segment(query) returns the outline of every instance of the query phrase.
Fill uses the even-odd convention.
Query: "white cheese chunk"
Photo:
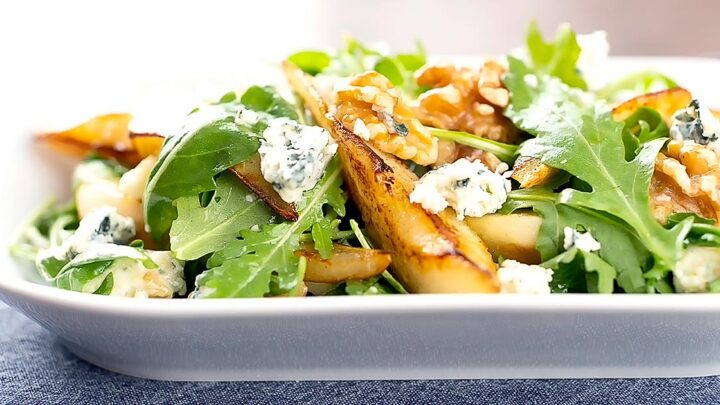
[[[75,188],[82,184],[88,184],[105,181],[113,182],[118,180],[122,173],[119,172],[117,168],[112,167],[108,162],[100,159],[91,159],[80,163],[74,168],[72,179],[74,187]]]
[[[285,118],[279,118],[271,121],[262,134],[261,145],[258,151],[261,157],[261,170],[265,179],[272,184],[283,200],[290,203],[298,202],[301,198],[304,191],[312,189],[321,178],[329,162],[336,152],[338,147],[325,129],[315,126],[306,126]]]
[[[247,109],[243,107],[240,107],[237,113],[236,120],[235,118],[236,123],[245,125],[250,126],[257,124],[260,120],[260,116],[257,112]]]
[[[529,265],[518,262],[514,260],[504,260],[498,270],[497,273],[501,293],[528,294],[540,295],[543,294],[550,294],[551,290],[549,284],[552,280],[553,271],[536,265]]]
[[[580,250],[587,252],[595,252],[601,250],[601,245],[592,235],[589,231],[585,232],[580,232],[571,227],[564,227],[564,242],[563,246],[565,250],[575,247]]]
[[[500,174],[491,171],[479,161],[470,161],[464,158],[426,173],[422,178],[415,182],[415,186],[410,196],[410,201],[419,204],[426,210],[433,213],[438,213],[448,207],[453,207],[459,220],[463,220],[465,216],[478,217],[498,211],[507,199],[507,194],[511,188],[511,184],[509,180]]]
[[[36,258],[37,267],[43,269],[41,263],[48,258],[53,257],[58,260],[69,260],[89,250],[96,244],[110,244],[127,243],[135,234],[134,222],[131,218],[120,215],[114,207],[101,207],[90,212],[81,221],[77,230],[60,245],[40,250]],[[49,275],[44,275],[49,278]]]
[[[676,140],[689,140],[702,145],[713,144],[717,144],[720,137],[720,123],[706,106],[699,103],[697,99],[693,99],[687,107],[679,110],[673,115],[672,122],[670,129],[670,136]]]
[[[675,287],[678,292],[694,293],[695,292],[707,292],[710,284],[720,278],[720,248],[712,247],[704,247],[690,246],[681,260],[677,263],[673,273],[673,278]]]

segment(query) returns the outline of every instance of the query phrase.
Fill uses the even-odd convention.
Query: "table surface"
[[[27,318],[0,303],[0,404],[13,403],[23,404],[58,403],[197,403],[232,402],[260,404],[285,402],[354,404],[365,403],[488,403],[500,404],[529,403],[619,403],[624,404],[657,403],[720,403],[720,377],[676,379],[526,380],[459,380],[403,381],[271,382],[194,383],[145,380],[116,374],[86,363],[65,350],[55,337]]]

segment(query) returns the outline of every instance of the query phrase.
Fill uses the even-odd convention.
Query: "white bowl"
[[[15,262],[4,248],[0,254],[0,298],[55,334],[79,357],[110,370],[141,377],[177,380],[257,380],[558,377],[643,377],[694,376],[720,373],[720,299],[715,295],[554,295],[545,297],[488,295],[438,295],[198,300],[141,300],[81,294],[43,285],[31,266]],[[162,96],[172,90],[176,101],[197,93],[196,79],[149,85],[138,83],[116,83],[109,87],[65,85],[75,90],[69,93],[50,88],[38,103],[18,103],[9,118],[0,121],[3,136],[1,189],[7,194],[0,202],[0,224],[6,235],[52,192],[62,196],[67,193],[70,162],[33,147],[28,134],[31,129],[56,124],[58,116],[72,122],[84,118],[82,112],[93,114],[140,105],[138,100]],[[671,75],[712,106],[720,103],[720,60],[666,58],[614,58],[609,74],[653,66]],[[232,76],[213,80],[215,92],[234,81]],[[176,111],[187,111],[184,102],[176,102]]]

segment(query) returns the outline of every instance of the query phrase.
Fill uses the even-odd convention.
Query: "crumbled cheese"
[[[576,66],[583,76],[590,89],[598,89],[603,85],[606,77],[606,72],[608,56],[610,47],[607,38],[607,33],[604,31],[596,31],[589,34],[577,35],[577,42],[581,49]]]
[[[690,140],[702,145],[706,145],[710,143],[716,143],[720,137],[720,123],[706,106],[702,105],[694,98],[687,107],[679,110],[673,116],[670,131],[670,135],[673,139],[680,140]]]
[[[532,88],[536,88],[538,85],[538,79],[536,75],[532,74],[526,74],[523,76],[523,80],[526,85]]]
[[[82,162],[76,166],[73,172],[72,181],[75,188],[82,184],[89,184],[101,181],[109,181],[113,182],[118,180],[121,174],[117,169],[110,166],[106,161],[99,159],[93,159]]]
[[[518,262],[514,260],[504,260],[498,270],[497,273],[501,293],[530,294],[540,295],[543,294],[550,294],[551,290],[549,284],[552,280],[553,271],[536,265],[529,265]]]
[[[259,232],[260,230],[260,226],[257,224],[250,226],[250,230],[254,232]]]
[[[279,118],[271,121],[262,134],[261,146],[258,151],[261,157],[261,170],[265,178],[286,202],[293,203],[300,200],[304,191],[312,189],[321,178],[330,160],[336,154],[337,146],[325,129],[315,126],[306,126],[285,118]]]
[[[564,242],[563,246],[565,250],[575,247],[580,250],[587,252],[595,252],[601,250],[601,245],[592,235],[589,231],[585,232],[580,232],[571,227],[564,227]]]
[[[245,196],[245,201],[248,202],[254,202],[256,200],[256,196],[255,195],[250,193]]]
[[[90,212],[82,219],[77,230],[60,245],[40,250],[36,257],[36,261],[38,269],[44,269],[43,262],[51,258],[61,261],[68,261],[85,252],[92,249],[95,244],[127,243],[135,234],[134,222],[131,218],[119,215],[114,207],[101,207]],[[51,278],[49,274],[44,274],[47,278]]]
[[[241,106],[238,111],[235,119],[236,123],[245,125],[250,126],[257,124],[260,120],[260,116],[257,112],[247,109]]]
[[[674,284],[677,291],[689,293],[698,292],[707,292],[710,284],[720,278],[720,248],[712,247],[703,247],[691,246],[687,251],[683,258],[677,263],[673,273]]]
[[[366,141],[370,141],[370,135],[371,135],[369,130],[363,121],[359,118],[357,120],[356,118],[353,128],[353,133],[359,136]]]
[[[455,210],[458,219],[462,220],[465,216],[478,217],[498,211],[507,199],[507,194],[511,189],[511,182],[500,174],[491,171],[479,161],[470,161],[463,158],[427,173],[415,183],[414,189],[410,195],[410,201],[419,204],[425,209],[435,214],[450,206]]]

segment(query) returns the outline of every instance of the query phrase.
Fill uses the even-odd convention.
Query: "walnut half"
[[[655,171],[650,188],[651,204],[655,217],[664,224],[670,214],[677,212],[692,212],[704,217],[720,221],[720,154],[710,145],[702,145],[689,141],[672,140],[668,144],[666,154],[660,153],[657,158],[655,165]]]
[[[510,120],[503,115],[503,109],[509,104],[510,94],[501,81],[506,69],[496,61],[487,61],[479,71],[468,67],[459,67],[449,64],[427,65],[416,73],[416,80],[419,86],[432,87],[419,97],[416,113],[421,122],[426,125],[444,129],[469,132],[481,137],[506,143],[515,143],[519,133]]]
[[[376,72],[372,71],[354,76],[347,87],[339,89],[336,93],[336,118],[348,129],[385,152],[390,153],[401,159],[411,160],[422,165],[429,165],[437,161],[438,151],[437,139],[422,125],[413,112],[404,102],[399,92],[386,77]]]

